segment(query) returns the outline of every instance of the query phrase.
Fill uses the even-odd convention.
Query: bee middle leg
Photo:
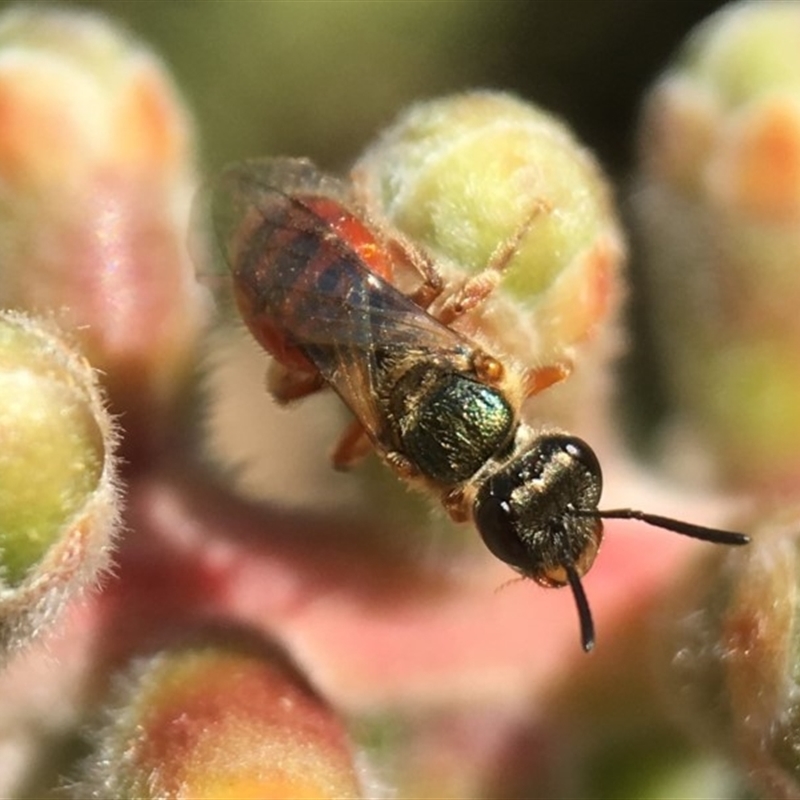
[[[312,373],[286,367],[274,360],[269,365],[266,376],[267,389],[278,404],[285,405],[315,393],[326,387],[326,383],[319,373]]]
[[[494,291],[501,282],[503,273],[514,256],[518,251],[521,243],[540,214],[549,214],[553,208],[544,198],[539,198],[533,204],[528,214],[513,233],[499,244],[492,253],[486,266],[482,271],[468,279],[446,299],[437,315],[438,320],[446,325],[451,324],[454,320],[482,304]]]

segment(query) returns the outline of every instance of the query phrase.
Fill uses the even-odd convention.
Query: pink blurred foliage
[[[610,524],[599,564],[586,580],[599,633],[597,649],[588,657],[580,649],[575,609],[568,592],[546,591],[522,579],[505,586],[512,573],[488,557],[453,579],[419,571],[413,563],[382,559],[347,532],[340,537],[342,522],[296,512],[288,513],[240,500],[226,488],[187,468],[152,464],[128,480],[124,538],[116,557],[117,566],[100,591],[75,603],[54,635],[18,657],[0,678],[0,697],[10,719],[30,718],[16,733],[50,727],[64,736],[93,715],[106,698],[110,678],[133,657],[166,645],[204,624],[245,626],[284,643],[324,696],[351,722],[368,715],[399,715],[422,720],[405,756],[421,786],[445,786],[454,781],[468,797],[496,773],[500,751],[508,759],[524,733],[525,747],[541,748],[540,774],[547,777],[546,753],[558,743],[552,739],[554,700],[573,681],[585,681],[593,669],[615,663],[619,631],[636,624],[693,554],[697,546],[668,535],[643,533],[637,525]],[[638,663],[647,661],[647,638],[617,654]],[[526,748],[523,772],[535,772],[539,758]],[[473,751],[468,770],[456,754]],[[456,735],[469,718],[467,743]],[[381,536],[381,530],[364,530],[360,536]],[[569,722],[560,718],[557,725],[569,731]]]

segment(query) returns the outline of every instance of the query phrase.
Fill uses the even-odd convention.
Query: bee
[[[567,376],[569,369],[557,364],[525,370],[506,364],[449,324],[460,312],[485,300],[487,282],[470,278],[441,302],[446,290],[432,262],[400,234],[369,223],[352,202],[346,183],[319,172],[309,160],[269,159],[237,163],[224,170],[212,188],[211,200],[216,234],[226,264],[239,313],[257,342],[275,358],[270,388],[278,401],[288,402],[330,386],[356,417],[334,450],[333,465],[346,468],[372,448],[400,478],[436,494],[454,521],[472,521],[490,552],[521,574],[546,587],[570,586],[577,607],[583,649],[591,650],[595,637],[591,612],[581,580],[595,560],[602,539],[604,518],[632,519],[717,544],[740,545],[749,542],[744,534],[709,528],[628,508],[599,510],[603,476],[598,459],[587,442],[559,430],[536,431],[521,419],[522,401]],[[399,268],[416,270],[421,279],[414,291],[399,288]]]

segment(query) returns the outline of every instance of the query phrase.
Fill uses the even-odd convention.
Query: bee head
[[[602,488],[602,474],[599,462],[591,448],[579,438],[561,434],[549,434],[538,437],[526,447],[518,451],[483,482],[477,493],[473,511],[476,526],[489,550],[497,557],[524,575],[547,587],[570,585],[575,595],[581,620],[583,646],[589,650],[593,643],[593,628],[588,605],[579,580],[592,566],[602,538],[603,526],[597,510]]]
[[[571,586],[579,615],[583,648],[588,651],[594,645],[594,629],[590,609],[580,579],[591,567],[597,554],[603,533],[603,518],[634,519],[691,537],[720,544],[735,545],[746,544],[750,539],[743,534],[710,528],[632,509],[598,510],[602,486],[602,473],[598,459],[588,444],[576,437],[555,433],[542,435],[516,450],[511,457],[483,480],[476,494],[473,510],[475,523],[486,545],[494,555],[524,575],[547,587]]]

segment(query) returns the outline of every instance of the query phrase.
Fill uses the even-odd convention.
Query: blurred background
[[[308,156],[326,170],[344,170],[379,131],[414,101],[473,88],[491,88],[514,92],[562,116],[609,170],[621,200],[634,155],[636,122],[641,95],[692,27],[724,3],[708,0],[310,0],[99,0],[65,4],[105,12],[147,42],[169,65],[197,118],[203,168],[212,172],[231,160],[264,155]],[[662,415],[664,391],[649,355],[647,323],[640,303],[627,305],[635,344],[623,365],[628,384],[626,417],[639,448],[645,446],[652,421]],[[635,242],[631,270],[636,284]]]
[[[472,88],[493,88],[513,91],[565,117],[613,173],[622,174],[630,161],[633,127],[640,95],[688,30],[722,3],[711,0],[554,0],[328,0],[172,0],[101,0],[66,4],[104,11],[145,40],[168,62],[197,116],[205,163],[211,168],[240,157],[269,154],[307,155],[329,170],[343,167],[406,105],[420,99]]]
[[[100,0],[62,5],[104,12],[145,42],[166,61],[196,117],[202,168],[210,175],[230,160],[275,155],[307,156],[329,171],[344,171],[370,142],[410,104],[423,99],[475,88],[499,89],[515,93],[561,116],[596,154],[613,179],[619,200],[623,200],[634,158],[637,114],[643,93],[694,25],[723,4],[712,0],[418,0]],[[627,309],[631,346],[622,366],[626,391],[620,394],[621,411],[634,445],[643,455],[657,438],[650,436],[664,411],[665,391],[650,348],[646,311],[636,294],[636,250],[634,241],[631,273],[634,290]],[[248,408],[219,409],[223,418],[253,423],[234,427],[243,432],[229,459],[256,464],[264,442],[254,440],[254,425],[270,438],[287,427],[282,418],[272,427],[264,422],[276,412],[263,389],[263,357],[251,344],[249,356],[240,366],[226,351],[221,383],[249,381]],[[352,483],[343,476],[333,476],[314,446],[308,450],[319,480],[310,483],[308,462],[291,475],[282,474],[274,491],[289,501],[303,484],[302,503],[324,491],[340,499]],[[308,429],[312,441],[319,411],[309,402],[292,428]],[[267,477],[257,470],[251,479],[261,494]]]

